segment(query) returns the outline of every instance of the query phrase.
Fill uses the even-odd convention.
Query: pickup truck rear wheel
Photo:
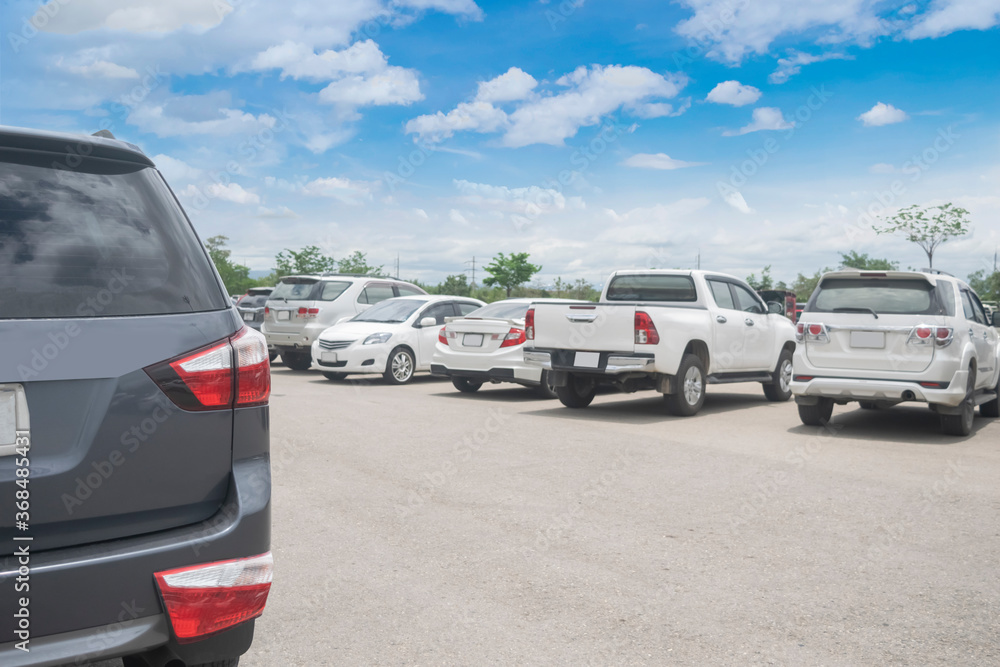
[[[695,414],[702,408],[705,398],[705,369],[699,357],[688,353],[682,360],[677,375],[680,384],[678,393],[665,395],[664,397],[667,408],[670,413],[677,416],[691,416]]]
[[[829,422],[832,416],[834,404],[832,399],[820,397],[815,405],[808,405],[798,404],[798,411],[802,424],[809,426],[822,426]]]
[[[981,417],[992,418],[1000,417],[1000,379],[998,379],[997,385],[994,389],[995,397],[991,401],[981,404],[979,409]]]
[[[557,397],[556,388],[551,385],[550,378],[548,370],[543,370],[540,379],[540,384],[535,388],[535,392],[538,397],[544,399],[551,399]]]
[[[789,400],[792,394],[790,387],[790,383],[792,378],[792,351],[785,349],[779,357],[778,363],[771,382],[763,384],[764,394],[769,401],[776,402],[783,402]]]
[[[569,374],[566,385],[555,388],[556,394],[564,406],[571,408],[585,408],[592,402],[596,394],[596,383],[592,379]]]

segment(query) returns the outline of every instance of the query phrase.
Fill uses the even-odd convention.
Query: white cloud
[[[434,10],[442,12],[466,17],[473,20],[480,21],[483,19],[483,12],[473,0],[394,0],[393,4],[397,6],[406,7],[421,10]]]
[[[400,67],[389,67],[376,75],[358,75],[347,77],[331,83],[319,93],[320,101],[333,104],[339,104],[356,107],[361,106],[408,105],[423,98],[415,71]]]
[[[259,204],[261,200],[256,193],[246,190],[237,183],[230,183],[226,185],[219,183],[210,183],[201,189],[193,183],[180,191],[181,195],[190,198],[196,198],[203,196],[239,204]]]
[[[631,156],[622,163],[627,166],[638,168],[665,170],[672,170],[686,167],[699,166],[706,163],[688,162],[675,159],[663,153],[653,154],[644,154],[640,153]]]
[[[905,112],[889,104],[878,102],[873,108],[857,117],[866,127],[880,126],[902,122],[906,120],[908,116]]]
[[[723,133],[723,136],[736,136],[758,131],[775,130],[784,130],[794,128],[794,123],[785,120],[780,109],[773,107],[760,107],[753,110],[751,123],[738,130],[730,130]]]
[[[753,213],[753,210],[749,206],[741,193],[735,190],[729,190],[723,194],[723,198],[726,203],[738,211],[745,214]]]
[[[886,163],[878,163],[869,167],[869,172],[873,174],[890,174],[897,173],[898,169],[894,165]]]
[[[203,172],[183,161],[164,154],[159,154],[151,158],[168,183],[175,187],[182,183],[188,183],[196,180],[200,178]]]
[[[428,220],[429,216],[425,210],[421,208],[417,208],[413,210],[414,215],[423,220]]]
[[[639,207],[620,214],[611,209],[605,211],[615,224],[597,236],[596,240],[604,244],[620,244],[639,245],[662,244],[675,245],[682,234],[677,226],[694,220],[695,214],[708,206],[711,201],[707,198],[685,198],[669,204],[660,204],[650,207]]]
[[[275,118],[267,114],[262,114],[258,116],[235,109],[227,108],[219,108],[211,117],[195,120],[188,120],[179,115],[170,115],[169,104],[148,105],[135,108],[128,117],[127,122],[137,126],[141,131],[153,133],[160,137],[178,136],[209,135],[255,134],[265,128],[273,128],[276,122]],[[184,98],[174,98],[171,102],[182,102]]]
[[[645,68],[632,66],[595,66],[591,68],[582,67],[554,82],[565,90],[545,96],[533,95],[509,114],[486,100],[496,99],[494,91],[501,90],[510,95],[517,93],[523,96],[534,88],[527,79],[528,75],[513,68],[493,81],[480,84],[480,91],[488,96],[484,101],[476,97],[472,102],[459,104],[453,111],[416,117],[407,123],[406,131],[426,140],[439,141],[461,130],[485,133],[503,131],[502,144],[509,147],[519,147],[537,143],[561,145],[582,127],[598,124],[604,116],[620,108],[653,117],[673,112],[671,105],[651,106],[654,98],[674,98],[686,82],[684,75],[662,75]],[[490,85],[508,76],[503,85]]]
[[[300,216],[294,211],[286,206],[280,206],[274,209],[262,206],[257,208],[257,217],[272,219],[284,219],[297,218]]]
[[[288,77],[313,81],[328,81],[346,74],[373,73],[383,71],[388,65],[386,57],[375,42],[370,39],[354,43],[346,49],[338,50],[330,49],[316,53],[313,48],[303,43],[289,41],[273,46],[258,54],[251,61],[249,69],[261,71],[273,69],[281,69],[281,79]]]
[[[853,60],[852,56],[839,53],[830,53],[819,55],[813,55],[792,50],[788,56],[778,59],[778,68],[768,76],[768,81],[773,84],[781,84],[787,82],[791,77],[800,73],[802,66],[829,60]]]
[[[456,209],[451,209],[449,213],[449,221],[459,224],[468,224],[468,221],[462,213]]]
[[[104,60],[96,60],[84,65],[64,64],[60,58],[58,65],[72,74],[88,78],[111,79],[136,79],[140,77],[139,73],[134,69],[122,66],[112,62]]]
[[[101,28],[134,32],[169,32],[185,27],[207,29],[217,25],[233,10],[232,6],[223,0],[95,0],[70,2],[66,0],[56,0],[53,15],[45,22],[39,21],[46,31],[70,34]]]
[[[372,194],[378,187],[378,182],[372,182],[333,177],[318,178],[308,182],[301,186],[298,191],[307,196],[330,197],[349,204],[359,204],[372,198]]]
[[[574,197],[568,198],[557,189],[534,186],[515,188],[473,182],[457,179],[452,182],[464,196],[463,203],[470,206],[477,206],[493,210],[501,210],[524,214],[528,213],[564,210],[568,208],[577,209],[586,208],[581,198]]]
[[[728,104],[737,107],[755,103],[760,98],[761,94],[760,90],[755,87],[741,84],[739,81],[733,80],[718,83],[708,94],[706,98],[707,101],[723,104]]]
[[[674,98],[687,81],[681,74],[664,76],[642,67],[613,65],[604,67],[597,65],[591,68],[581,67],[557,80],[557,85],[567,87],[567,91],[526,103],[510,114],[510,125],[501,141],[507,147],[519,147],[537,143],[556,145],[562,145],[567,138],[574,136],[581,127],[599,124],[601,118],[623,106],[631,107],[651,98]]]
[[[906,36],[911,39],[940,37],[956,31],[969,29],[984,30],[994,27],[1000,22],[1000,4],[994,0],[934,0],[928,9],[907,32]]]
[[[506,72],[491,80],[479,83],[476,101],[489,103],[514,101],[523,99],[528,96],[538,83],[534,77],[517,67],[512,67]]]
[[[676,108],[672,104],[666,103],[644,103],[629,108],[628,110],[639,118],[650,119],[662,117],[678,116],[684,113],[691,105],[691,101],[689,97],[683,104]]]

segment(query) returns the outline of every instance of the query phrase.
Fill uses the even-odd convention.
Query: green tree
[[[790,289],[796,293],[796,301],[799,303],[806,303],[818,284],[823,274],[832,270],[828,268],[824,268],[823,270],[815,272],[812,276],[807,276],[801,273],[799,273],[793,282]]]
[[[874,258],[870,258],[866,252],[860,254],[856,251],[852,250],[848,253],[840,253],[842,266],[862,270],[889,271],[898,269],[898,262],[891,261],[887,259]]]
[[[508,256],[503,253],[499,253],[493,258],[492,263],[483,268],[491,275],[483,281],[486,286],[498,286],[506,290],[506,296],[510,297],[512,289],[531,280],[532,276],[540,271],[542,267],[529,263],[529,253],[512,253]]]
[[[746,277],[746,281],[755,291],[763,290],[768,290],[773,289],[773,280],[770,273],[771,269],[771,265],[768,265],[763,268],[759,281],[753,273]]]
[[[981,269],[968,276],[967,282],[979,296],[982,301],[996,301],[1000,300],[1000,271],[994,271],[988,275],[984,269]]]
[[[893,217],[881,220],[882,224],[873,226],[877,234],[899,233],[905,236],[907,240],[918,244],[926,253],[928,260],[928,267],[933,269],[933,256],[938,247],[951,238],[966,235],[970,230],[970,223],[967,217],[970,212],[949,202],[940,206],[921,207],[914,205],[900,210]]]
[[[324,255],[318,246],[311,245],[296,251],[287,248],[277,254],[275,258],[276,264],[275,275],[279,278],[286,275],[299,274],[318,274],[337,271],[337,262],[331,257]]]
[[[464,274],[453,274],[446,277],[444,281],[435,288],[435,293],[439,294],[457,296],[471,296],[472,289],[468,282],[468,276]]]
[[[206,248],[224,283],[228,294],[244,294],[249,287],[254,286],[257,282],[249,277],[249,267],[234,263],[231,259],[231,251],[225,247],[229,238],[221,234],[207,239],[205,244]]]
[[[383,271],[384,265],[377,266],[368,264],[366,253],[356,251],[349,256],[337,261],[337,270],[341,273],[350,273],[368,275],[384,275]]]
[[[556,298],[564,298],[564,293],[568,290],[570,286],[559,277],[557,277],[553,285],[553,293]]]

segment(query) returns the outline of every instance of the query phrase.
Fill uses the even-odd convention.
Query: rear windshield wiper
[[[866,307],[841,307],[832,309],[832,312],[861,312],[870,313],[877,320],[879,316],[873,309]]]

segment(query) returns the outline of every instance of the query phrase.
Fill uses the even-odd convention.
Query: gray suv
[[[270,370],[264,336],[243,324],[187,217],[153,163],[135,146],[108,138],[0,128],[0,666],[80,664],[119,657],[129,666],[235,665],[253,641],[254,619],[262,613],[271,584],[269,434]]]

